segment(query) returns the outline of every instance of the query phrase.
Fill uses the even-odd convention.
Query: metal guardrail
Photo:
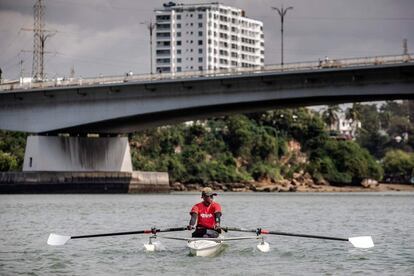
[[[307,70],[317,70],[333,68],[348,68],[391,64],[399,64],[403,63],[414,62],[413,54],[395,55],[357,58],[339,59],[327,59],[318,61],[294,63],[290,63],[283,65],[269,65],[261,67],[245,68],[234,68],[215,70],[178,72],[174,73],[161,73],[133,75],[129,74],[122,76],[110,76],[89,78],[59,79],[54,79],[41,82],[19,83],[14,83],[0,84],[0,92],[9,92],[15,90],[28,90],[32,89],[62,87],[60,88],[71,87],[83,87],[107,84],[117,84],[129,82],[143,82],[165,80],[188,79],[204,77],[236,76],[263,73],[276,72],[287,72]]]

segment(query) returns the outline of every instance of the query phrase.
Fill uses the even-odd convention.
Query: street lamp
[[[283,37],[284,27],[283,29],[284,22],[284,18],[288,10],[293,9],[293,7],[289,7],[285,9],[283,8],[283,4],[281,8],[282,9],[280,9],[276,7],[272,7],[272,9],[277,10],[278,14],[279,13],[281,20],[281,65],[283,68],[284,61],[283,56],[284,52],[283,48],[284,46],[283,41]]]
[[[153,45],[152,47],[153,41],[153,31],[156,27],[156,24],[151,21],[149,22],[143,22],[139,23],[142,24],[146,25],[150,33],[150,73],[153,74]]]

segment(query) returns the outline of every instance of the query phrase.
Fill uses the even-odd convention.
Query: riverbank
[[[400,192],[414,192],[414,185],[408,184],[394,184],[384,183],[380,183],[376,186],[372,187],[366,187],[358,186],[360,187],[350,186],[343,186],[341,187],[328,185],[326,186],[319,187],[315,189],[311,188],[305,189],[299,189],[298,192],[386,192],[391,191]]]
[[[211,183],[207,185],[216,191],[231,192],[298,192],[302,193],[311,192],[387,192],[391,191],[400,192],[414,192],[414,185],[408,184],[401,184],[379,183],[374,185],[362,186],[335,186],[327,184],[321,185],[316,184],[310,185],[290,185],[262,183],[229,183],[225,184],[219,183]],[[187,191],[191,192],[200,191],[204,186],[197,184],[188,184],[174,183],[171,187],[171,191]]]

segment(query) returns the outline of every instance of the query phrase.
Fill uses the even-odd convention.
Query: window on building
[[[201,47],[199,50],[198,48],[198,53],[201,54],[203,53],[203,49]]]
[[[181,54],[182,52],[182,50],[181,49],[177,49],[177,54]]]
[[[170,20],[170,16],[168,15],[158,15],[157,17],[156,15],[156,20],[159,21],[165,21]]]
[[[177,20],[181,20],[181,15],[177,15],[176,18]]]
[[[177,37],[181,37],[181,32],[177,32]]]
[[[203,58],[201,57],[199,57],[198,60],[199,63],[202,63],[203,62]]]
[[[181,58],[177,58],[177,63],[181,63],[182,61],[182,59]]]
[[[203,45],[203,40],[198,40],[198,45]]]
[[[203,27],[203,23],[199,22],[201,23],[198,23],[198,27],[201,28]]]
[[[202,19],[203,18],[203,14],[198,14],[198,19]]]
[[[201,31],[199,31],[198,34],[199,36],[203,36],[203,32]]]
[[[180,43],[182,42],[178,40],[177,42],[176,40],[176,45],[179,46],[183,45]]]
[[[181,27],[181,23],[178,23],[177,25],[177,29],[180,29]]]
[[[203,67],[201,66],[199,66],[199,71],[203,71]]]
[[[182,71],[182,67],[177,67],[177,72],[181,72]]]
[[[170,50],[157,50],[156,53],[158,55],[170,55]]]

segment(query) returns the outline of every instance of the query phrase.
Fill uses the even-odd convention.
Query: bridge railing
[[[171,73],[141,74],[137,75],[127,74],[123,76],[104,76],[89,78],[82,78],[56,79],[39,82],[22,83],[16,82],[0,84],[0,91],[24,90],[59,87],[63,88],[67,88],[75,86],[86,86],[118,84],[128,82],[143,82],[165,80],[200,78],[205,77],[236,76],[251,74],[274,72],[290,72],[308,70],[318,70],[334,68],[349,68],[378,65],[395,64],[414,62],[414,54],[408,54],[406,55],[396,55],[369,57],[338,59],[330,59],[326,58],[323,60],[306,62],[292,63],[288,63],[283,65],[269,65],[250,68],[233,68],[216,70],[198,71],[190,71]]]

